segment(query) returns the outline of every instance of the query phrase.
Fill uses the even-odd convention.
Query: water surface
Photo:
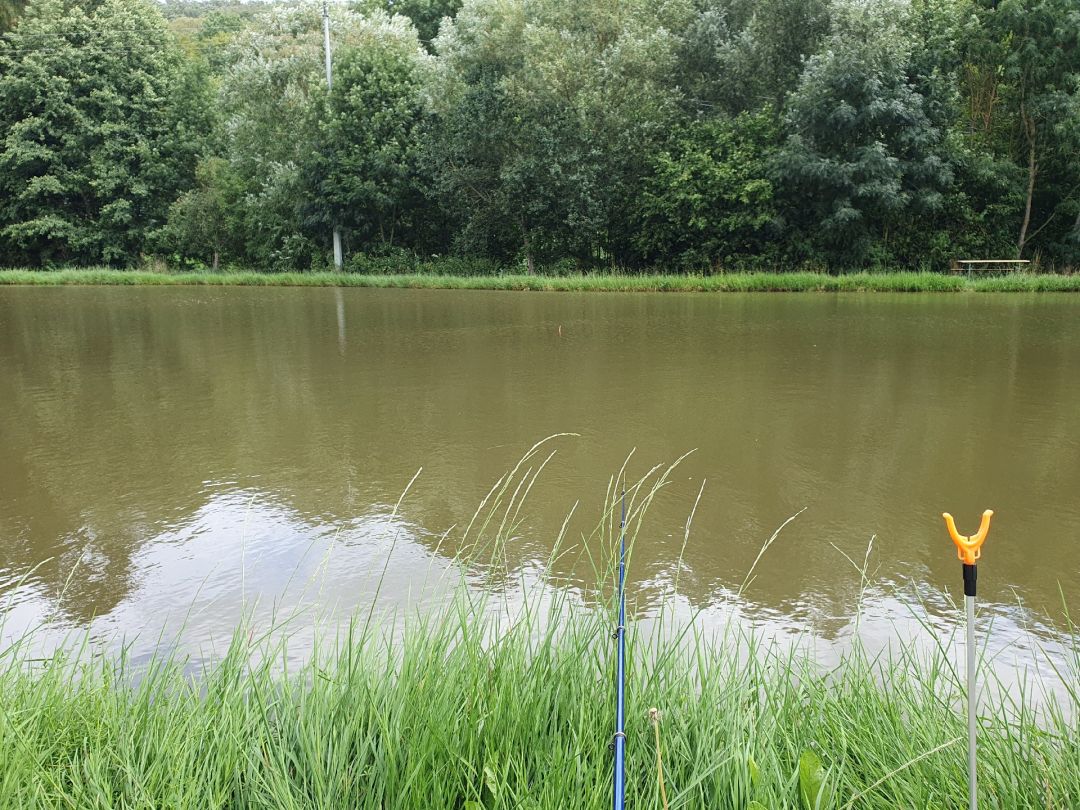
[[[997,510],[980,573],[980,597],[994,623],[993,647],[1006,657],[1062,642],[1064,605],[1077,606],[1080,554],[1080,296],[521,293],[345,289],[8,288],[0,290],[0,597],[7,603],[6,637],[41,623],[51,631],[88,628],[97,636],[155,637],[163,622],[183,623],[185,642],[198,649],[227,636],[247,604],[284,607],[303,603],[334,616],[370,601],[381,578],[380,603],[404,604],[437,572],[453,568],[454,536],[495,481],[538,439],[565,432],[522,513],[525,520],[507,551],[510,570],[536,571],[550,555],[553,537],[576,502],[567,537],[578,544],[599,521],[608,480],[631,451],[631,477],[690,452],[649,512],[634,554],[631,589],[643,612],[671,591],[679,557],[679,599],[720,623],[735,616],[773,633],[812,633],[829,649],[851,637],[860,593],[865,590],[863,632],[877,640],[926,630],[910,617],[915,603],[947,634],[961,573],[939,515],[947,509],[972,533],[984,507]],[[805,508],[762,559],[745,594],[736,593],[765,539],[788,517]],[[555,566],[571,582],[593,576],[570,555]],[[422,472],[395,516],[392,507],[419,467]],[[685,524],[700,490],[702,495],[684,551]],[[867,578],[857,571],[874,536]]]

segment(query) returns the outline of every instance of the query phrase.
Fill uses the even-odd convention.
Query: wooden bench
[[[954,260],[951,270],[954,274],[966,271],[969,276],[974,272],[991,272],[997,270],[1020,270],[1031,264],[1029,260],[1018,259],[1014,260],[983,260],[969,259],[967,260]]]

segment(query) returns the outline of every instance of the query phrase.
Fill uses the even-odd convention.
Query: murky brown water
[[[687,605],[721,621],[734,615],[774,632],[807,630],[833,644],[849,638],[862,577],[840,552],[860,563],[874,535],[865,624],[880,639],[920,627],[905,619],[917,592],[945,630],[952,621],[943,593],[958,594],[961,572],[939,516],[948,509],[972,532],[984,507],[997,512],[980,571],[980,589],[1000,650],[1026,650],[1033,639],[1060,644],[1063,603],[1080,613],[1080,297],[999,296],[567,294],[307,289],[8,289],[0,290],[0,594],[7,604],[6,636],[41,623],[49,631],[89,627],[95,635],[148,633],[168,621],[185,623],[184,635],[196,646],[226,636],[246,603],[346,610],[369,601],[395,536],[381,601],[400,604],[432,569],[445,570],[455,547],[439,535],[466,521],[489,488],[536,440],[561,431],[581,434],[552,441],[556,454],[530,494],[520,538],[508,551],[511,564],[529,570],[549,555],[551,539],[576,501],[571,540],[596,525],[608,480],[633,447],[632,475],[691,451],[651,510],[633,560],[632,586],[643,604],[669,590],[693,501],[706,481],[684,556],[679,589]],[[735,595],[762,543],[785,518],[806,507],[762,560],[750,589]],[[393,520],[391,506],[420,466],[424,470]]]

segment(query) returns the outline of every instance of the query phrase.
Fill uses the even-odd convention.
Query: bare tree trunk
[[[212,264],[212,270],[216,272],[219,267],[219,253],[216,249],[213,251]]]
[[[1017,259],[1022,258],[1027,239],[1027,235],[1030,223],[1033,197],[1037,172],[1036,153],[1036,134],[1034,120],[1022,110],[1022,115],[1029,148],[1028,163],[1028,182],[1024,215],[1019,237],[1017,251]]]

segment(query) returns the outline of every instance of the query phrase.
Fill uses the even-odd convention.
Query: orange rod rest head
[[[981,554],[981,547],[987,536],[993,511],[988,509],[983,512],[979,529],[975,535],[969,537],[961,535],[957,532],[954,520],[951,514],[943,513],[948,531],[958,551],[958,557],[965,565],[975,565]]]

